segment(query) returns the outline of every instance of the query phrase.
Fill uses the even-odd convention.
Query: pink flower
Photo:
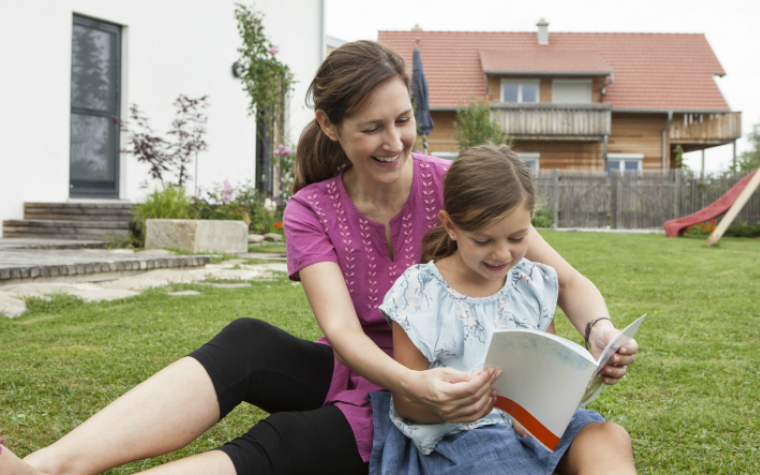
[[[233,193],[233,190],[231,186],[227,180],[225,180],[223,186],[224,184],[223,193],[223,199],[224,203],[227,203],[231,201]]]
[[[276,47],[272,46],[269,51],[271,55],[275,55],[278,51]]]

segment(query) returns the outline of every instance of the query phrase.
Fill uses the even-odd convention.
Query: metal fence
[[[730,176],[703,180],[684,176],[680,170],[649,172],[621,175],[614,171],[610,176],[603,172],[581,172],[554,169],[541,171],[534,179],[544,207],[552,212],[556,228],[604,228],[608,226],[613,229],[647,229],[662,228],[665,221],[689,215],[709,205],[719,198],[746,175]],[[760,220],[760,189],[752,196],[732,224],[740,224],[742,220],[753,225]]]

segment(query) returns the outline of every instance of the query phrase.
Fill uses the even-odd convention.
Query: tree
[[[177,108],[176,116],[167,134],[174,137],[173,142],[155,134],[154,130],[149,125],[148,118],[143,115],[136,104],[130,106],[130,121],[121,124],[121,130],[127,133],[128,146],[121,151],[134,155],[138,161],[149,164],[151,177],[160,181],[164,189],[170,186],[183,187],[192,176],[188,172],[190,163],[197,159],[198,153],[206,150],[208,146],[203,137],[206,132],[207,115],[202,111],[207,107],[207,96],[192,99],[180,93],[173,105]],[[169,182],[172,173],[177,182]]]
[[[462,152],[468,148],[490,142],[497,146],[502,144],[511,145],[512,141],[508,134],[502,130],[501,126],[492,119],[490,115],[490,108],[488,102],[483,98],[476,99],[470,94],[467,107],[460,107],[457,111],[457,119],[454,123],[456,139]]]
[[[743,152],[730,167],[730,170],[735,173],[741,173],[750,172],[759,168],[760,168],[760,124],[753,125],[753,131],[748,135],[748,139],[753,148],[752,150]]]

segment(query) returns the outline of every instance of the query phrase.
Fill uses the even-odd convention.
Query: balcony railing
[[[741,122],[741,112],[731,112],[727,113],[717,113],[713,114],[697,113],[675,114],[669,128],[669,135],[671,143],[676,144],[713,144],[729,142],[742,137]]]
[[[565,104],[543,103],[528,104],[524,103],[491,103],[491,110],[492,116],[505,132],[513,136],[587,136],[591,138],[610,134],[611,128],[611,104],[600,103],[582,104]]]

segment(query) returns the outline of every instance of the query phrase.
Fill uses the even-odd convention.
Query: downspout
[[[672,120],[673,116],[673,110],[668,111],[667,121],[662,131],[662,170],[664,175],[666,170],[667,144],[667,131]]]
[[[608,141],[609,135],[605,134],[603,137],[603,171],[608,174]],[[614,72],[611,72],[609,76],[610,77],[609,81],[604,83],[601,89],[601,95],[603,98],[606,94],[606,90],[608,86],[614,83]]]
[[[325,16],[326,0],[321,0],[320,3],[320,55],[319,53],[320,61],[320,65],[326,58],[326,41],[325,20]]]
[[[603,85],[601,91],[601,95],[604,96],[606,95],[606,90],[608,86],[614,83],[614,72],[611,72],[609,76],[610,76],[610,80]]]

